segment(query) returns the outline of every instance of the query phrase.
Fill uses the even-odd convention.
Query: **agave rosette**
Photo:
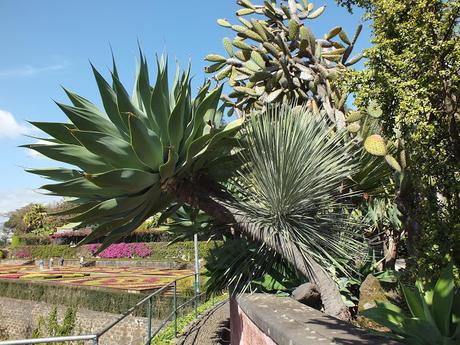
[[[36,122],[31,123],[50,136],[45,144],[24,145],[47,157],[77,167],[73,168],[28,169],[27,171],[58,182],[40,187],[53,195],[73,198],[76,206],[65,213],[75,214],[71,222],[80,222],[84,225],[96,225],[93,231],[83,242],[89,242],[104,236],[104,244],[100,250],[134,230],[151,215],[164,210],[176,199],[161,187],[170,179],[178,179],[204,171],[210,166],[218,170],[217,162],[225,161],[232,147],[232,141],[241,124],[241,119],[223,126],[222,120],[223,109],[218,105],[223,87],[210,89],[210,82],[200,88],[195,98],[192,98],[190,68],[186,72],[178,69],[170,89],[168,82],[168,66],[165,58],[157,60],[157,74],[154,86],[150,85],[148,68],[146,60],[141,51],[133,93],[130,97],[120,81],[115,64],[112,73],[112,85],[92,66],[104,109],[102,109],[76,93],[64,89],[73,106],[57,103],[69,119],[70,123]]]

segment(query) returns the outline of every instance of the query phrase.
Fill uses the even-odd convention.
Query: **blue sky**
[[[239,22],[234,14],[237,7],[234,0],[191,0],[185,1],[123,0],[85,0],[73,1],[51,0],[32,1],[22,0],[2,0],[0,4],[0,42],[2,49],[0,60],[0,214],[17,208],[30,202],[49,202],[53,200],[34,192],[44,181],[23,171],[22,167],[45,167],[54,165],[49,160],[34,156],[29,152],[16,146],[35,141],[23,135],[40,135],[27,124],[26,120],[55,121],[65,121],[64,117],[52,100],[66,101],[60,85],[69,88],[99,104],[96,87],[89,66],[89,60],[105,74],[111,64],[110,45],[112,46],[123,82],[127,85],[132,84],[136,63],[138,41],[152,63],[156,53],[167,52],[172,63],[176,58],[184,65],[192,59],[192,72],[199,83],[205,78],[203,57],[210,53],[223,53],[222,38],[226,36],[233,37],[232,31],[218,26],[215,19],[226,18],[233,23]],[[326,12],[318,19],[309,23],[317,36],[322,35],[335,25],[342,25],[351,37],[356,27],[361,21],[361,14],[358,10],[351,16],[345,9],[337,7],[332,0],[317,0],[316,6],[327,4]],[[356,52],[370,45],[370,30],[366,24],[357,45]]]

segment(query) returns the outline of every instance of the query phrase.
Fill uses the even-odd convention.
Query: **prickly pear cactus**
[[[388,151],[387,150],[387,146],[384,140],[381,136],[377,134],[373,134],[366,138],[365,142],[364,143],[364,148],[371,154],[377,156],[386,156]]]
[[[308,21],[319,17],[324,12],[325,6],[316,8],[306,0],[277,0],[265,1],[261,4],[254,4],[248,0],[237,0],[241,8],[236,14],[241,23],[231,24],[227,19],[218,19],[217,24],[230,29],[237,35],[233,39],[225,38],[223,43],[228,56],[226,57],[210,54],[205,58],[212,63],[205,72],[212,73],[217,81],[228,81],[233,90],[225,99],[227,105],[239,113],[263,109],[267,103],[297,101],[307,105],[312,112],[326,111],[330,119],[340,127],[345,128],[346,124],[344,110],[346,95],[342,95],[334,83],[344,69],[360,60],[361,55],[350,58],[353,48],[361,30],[360,25],[351,39],[341,27],[334,27],[322,37],[317,37],[307,25]],[[356,124],[349,129],[357,130]]]

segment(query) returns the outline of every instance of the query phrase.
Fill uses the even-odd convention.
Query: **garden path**
[[[177,344],[180,345],[191,345],[195,344],[206,345],[230,345],[230,336],[229,332],[230,314],[229,303],[227,301],[217,305],[214,308],[203,315],[185,331],[183,336],[178,339]]]

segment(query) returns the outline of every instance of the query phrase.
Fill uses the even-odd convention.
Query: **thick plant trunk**
[[[183,180],[179,182],[175,181],[170,181],[162,187],[166,191],[174,195],[182,201],[194,207],[201,209],[213,217],[220,223],[228,225],[235,232],[239,232],[244,236],[256,242],[263,242],[280,255],[288,262],[298,269],[299,272],[316,284],[321,295],[325,313],[342,320],[351,321],[351,314],[343,301],[336,283],[332,279],[322,268],[319,264],[312,259],[306,259],[298,247],[296,243],[290,243],[289,254],[279,241],[270,239],[264,237],[264,232],[259,229],[255,224],[250,223],[244,214],[240,211],[232,207],[229,201],[232,198],[224,192],[221,192],[212,182],[206,180],[202,181],[189,181]]]

